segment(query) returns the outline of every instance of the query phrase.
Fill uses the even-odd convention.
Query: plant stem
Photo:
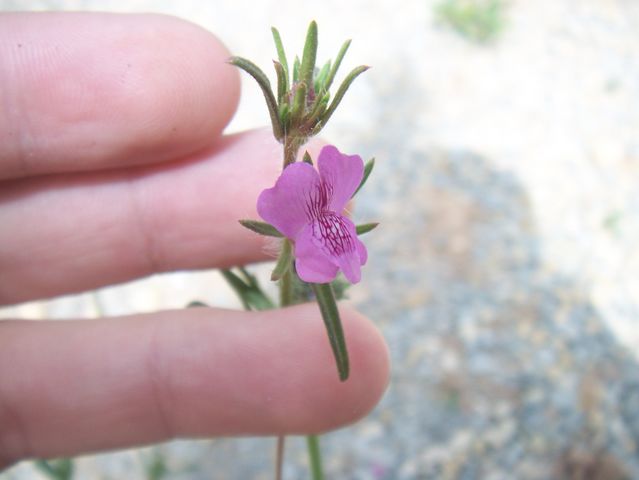
[[[292,267],[289,266],[282,275],[279,282],[280,290],[280,306],[285,307],[294,304],[293,294],[293,290]],[[277,437],[276,458],[276,469],[275,480],[282,480],[282,469],[284,454],[284,447],[285,437],[281,435]],[[285,255],[286,250],[291,248],[290,241],[286,238],[282,247],[282,251],[281,255]]]
[[[307,445],[312,475],[312,480],[324,480],[322,467],[318,436],[310,434],[307,438]],[[280,282],[280,306],[285,307],[294,304],[298,299],[294,299],[293,282],[293,277],[294,273],[292,266],[282,275]],[[299,149],[304,144],[305,138],[298,135],[285,136],[284,147],[284,164],[283,168],[296,161]],[[283,456],[283,448],[284,436],[278,437],[278,462]],[[281,470],[279,466],[276,475],[281,475]],[[290,242],[288,239],[284,242]],[[282,447],[280,452],[280,446]],[[275,477],[279,480],[279,477]]]
[[[305,142],[306,138],[300,135],[295,132],[291,132],[285,136],[284,141],[284,157],[283,168],[285,168],[290,164],[295,162],[296,160],[299,149]]]
[[[280,292],[280,306],[285,307],[294,304],[293,293],[292,267],[289,266],[282,275],[279,282]],[[277,437],[276,458],[276,467],[275,480],[282,480],[282,468],[284,455],[285,437],[281,435]],[[291,248],[290,241],[286,238],[282,247],[282,251],[281,255],[285,255],[286,250]]]
[[[313,480],[324,480],[321,458],[319,443],[319,437],[315,435],[308,435],[307,438],[307,444],[309,455],[311,471]]]
[[[281,480],[282,478],[283,463],[285,442],[285,436],[277,436],[276,459],[276,469],[275,480]]]
[[[283,307],[289,306],[295,303],[293,296],[293,276],[292,266],[289,266],[282,275],[280,279],[280,306]],[[291,246],[290,242],[287,238],[284,242],[281,255],[284,255],[287,250],[290,252]]]

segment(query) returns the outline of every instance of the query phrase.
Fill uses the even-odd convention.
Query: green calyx
[[[298,137],[305,140],[319,133],[336,110],[354,79],[370,67],[364,66],[355,67],[345,78],[333,96],[329,91],[350,44],[350,40],[344,42],[334,61],[327,61],[320,69],[316,64],[318,41],[318,30],[316,22],[312,21],[308,28],[301,60],[296,56],[290,70],[280,34],[276,28],[271,29],[278,57],[274,62],[277,80],[275,93],[268,78],[261,69],[248,60],[238,57],[229,58],[229,63],[238,67],[250,74],[257,82],[264,95],[269,113],[275,138],[284,144],[287,137]]]

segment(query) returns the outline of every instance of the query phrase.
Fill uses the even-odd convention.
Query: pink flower
[[[333,146],[324,146],[317,161],[319,173],[310,164],[303,162],[292,163],[284,169],[273,188],[264,190],[258,198],[257,209],[260,216],[293,241],[296,271],[302,280],[313,283],[327,283],[333,280],[340,269],[351,284],[361,280],[361,266],[367,261],[367,251],[364,245],[357,237],[355,226],[342,212],[362,180],[364,168],[362,159],[356,155],[351,156],[342,154]]]

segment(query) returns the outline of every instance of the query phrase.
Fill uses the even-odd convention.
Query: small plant
[[[606,215],[602,222],[602,226],[610,233],[614,235],[619,235],[621,231],[621,225],[623,221],[624,214],[620,210],[615,210]]]
[[[71,480],[74,475],[74,465],[71,459],[63,458],[65,459],[49,460],[36,460],[34,464],[38,470],[52,480]]]
[[[466,38],[477,43],[487,43],[494,40],[503,29],[506,4],[505,0],[444,0],[437,4],[435,11],[438,19],[443,23],[449,26]]]
[[[359,155],[346,155],[332,145],[325,145],[314,160],[307,151],[300,160],[298,154],[309,139],[319,133],[333,115],[353,81],[370,67],[363,64],[349,72],[335,91],[330,92],[338,70],[350,44],[350,40],[344,42],[334,61],[329,60],[320,67],[316,62],[318,43],[318,25],[313,20],[308,28],[302,56],[289,63],[279,32],[271,28],[278,59],[273,62],[277,79],[275,91],[264,71],[249,60],[241,57],[230,57],[229,62],[254,77],[264,96],[275,139],[282,144],[282,172],[273,186],[262,191],[257,200],[257,210],[262,220],[240,219],[240,224],[257,234],[279,239],[280,252],[270,279],[279,283],[279,306],[284,307],[314,300],[318,305],[334,357],[338,378],[347,382],[350,372],[347,346],[336,301],[343,297],[347,285],[361,281],[361,271],[368,258],[367,249],[359,237],[375,228],[377,223],[355,225],[346,214],[346,206],[366,182],[374,166],[374,158],[365,163]],[[277,303],[266,296],[254,276],[240,266],[236,271],[225,270],[221,273],[239,296],[246,310],[261,310],[273,308]],[[312,480],[323,480],[319,438],[310,434],[307,439]],[[275,478],[281,479],[284,446],[284,436],[279,436],[277,444]]]
[[[151,453],[151,457],[145,462],[145,472],[147,480],[160,480],[166,478],[169,473],[169,470],[167,465],[166,460],[162,452],[157,449],[153,449]]]

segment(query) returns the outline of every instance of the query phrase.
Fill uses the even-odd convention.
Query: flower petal
[[[341,270],[350,283],[354,284],[359,282],[361,279],[361,266],[365,264],[368,256],[366,246],[357,238],[355,238],[356,248],[354,252],[347,252],[343,255],[339,257],[338,262]]]
[[[264,190],[258,198],[257,209],[260,216],[266,221],[274,226],[288,238],[295,238],[301,230],[310,220],[307,215],[306,201],[312,195],[319,190],[320,180],[317,171],[309,164],[302,162],[297,162],[286,167],[278,179],[274,187]]]
[[[361,279],[361,266],[366,260],[367,254],[365,248],[356,235],[355,225],[346,217],[332,213],[327,213],[306,226],[295,240],[295,247],[296,265],[298,273],[303,280],[316,283],[325,283],[334,279],[339,266],[350,283],[356,283]]]
[[[301,232],[296,239],[295,244],[295,265],[298,276],[304,281],[312,283],[327,283],[332,281],[336,276],[338,271],[338,267],[334,261],[324,253],[322,249],[317,246],[317,242],[313,235],[313,224],[308,224]]]
[[[322,148],[317,161],[319,172],[322,182],[327,184],[331,187],[332,195],[329,205],[330,210],[336,213],[341,213],[361,182],[364,170],[364,165],[360,156],[356,155],[351,156],[342,154],[336,147],[329,145]]]
[[[360,265],[365,265],[367,261],[368,256],[366,247],[364,243],[361,240],[357,239],[357,249],[360,260]]]

